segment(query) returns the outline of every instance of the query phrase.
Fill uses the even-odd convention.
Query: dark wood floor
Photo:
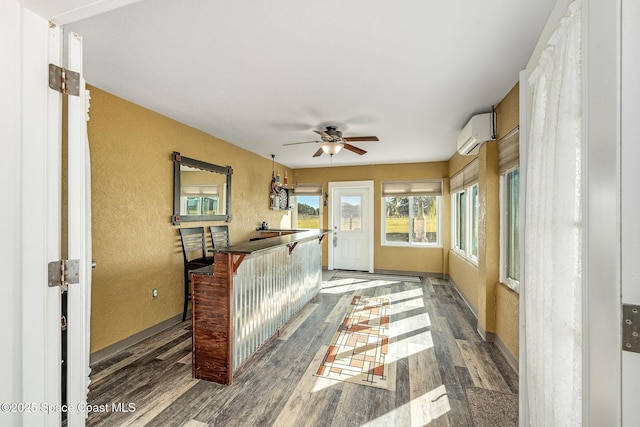
[[[191,379],[191,330],[189,322],[183,322],[116,355],[93,366],[89,397],[90,415],[86,425],[217,426],[425,426],[474,426],[465,390],[471,387],[496,391],[511,395],[518,393],[518,377],[493,344],[482,341],[475,330],[475,318],[448,281],[436,278],[387,276],[340,272],[330,281],[324,283],[321,293],[281,330],[280,337],[268,341],[236,375],[231,387]],[[313,375],[353,295],[374,296],[388,295],[392,302],[392,336],[389,341],[395,346],[396,391],[317,378]],[[485,411],[494,410],[491,404]]]

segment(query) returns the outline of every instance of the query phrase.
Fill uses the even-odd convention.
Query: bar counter
[[[330,230],[286,230],[287,234],[238,244],[215,250],[213,267],[197,270],[192,274],[193,330],[193,377],[225,384],[232,384],[234,373],[261,345],[278,332],[279,328],[320,291],[322,268],[321,241]]]

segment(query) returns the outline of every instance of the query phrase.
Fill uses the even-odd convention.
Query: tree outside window
[[[411,196],[385,197],[385,210],[384,237],[386,243],[398,242],[412,244],[437,244],[438,240],[437,199],[438,196]]]
[[[304,229],[310,228],[315,229],[321,228],[320,203],[321,196],[296,196],[297,214],[297,228]]]

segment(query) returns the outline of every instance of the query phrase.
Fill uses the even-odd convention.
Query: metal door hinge
[[[622,317],[622,350],[640,353],[640,305],[635,305],[623,304]]]
[[[62,68],[53,64],[49,64],[49,87],[52,89],[68,95],[79,96],[80,82],[80,73]]]
[[[48,264],[48,287],[55,287],[59,286],[64,288],[69,284],[75,284],[79,283],[79,260],[63,260],[53,261]]]

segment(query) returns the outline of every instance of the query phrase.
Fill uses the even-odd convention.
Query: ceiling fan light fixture
[[[333,155],[339,153],[342,148],[343,148],[343,144],[341,143],[332,143],[326,142],[321,145],[322,151],[326,154]]]

